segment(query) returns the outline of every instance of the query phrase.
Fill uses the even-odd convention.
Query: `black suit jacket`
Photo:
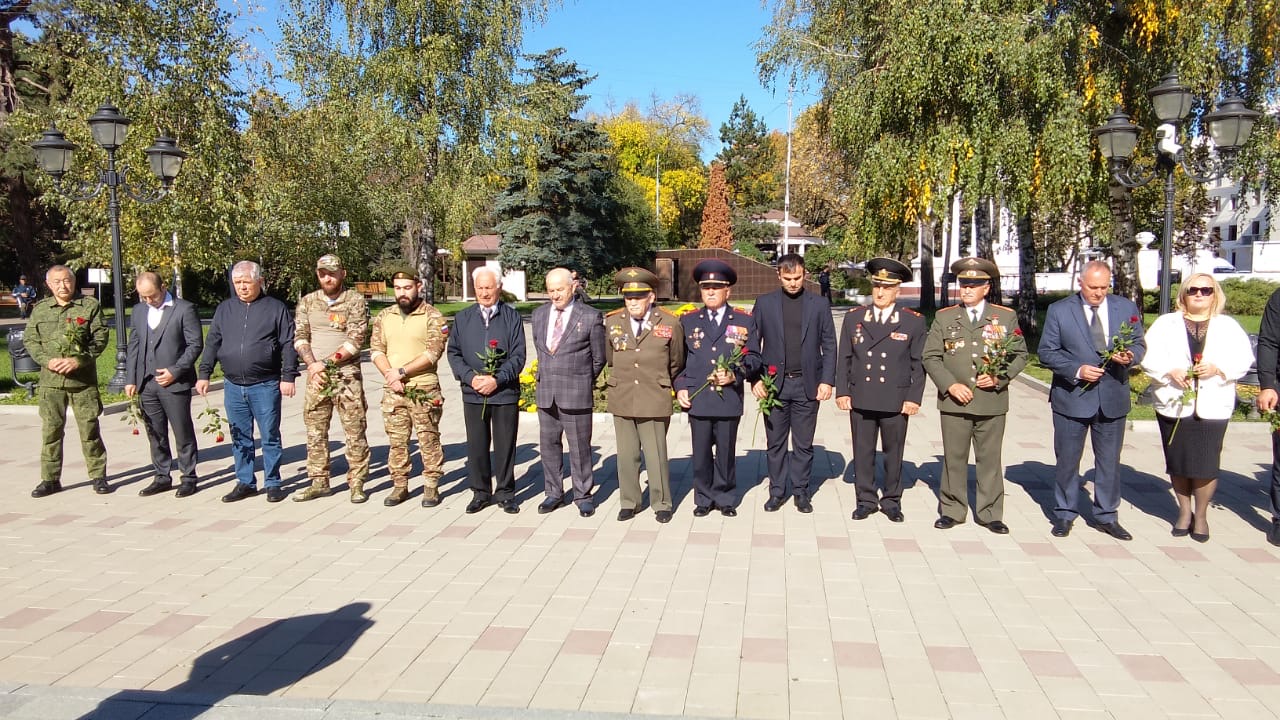
[[[196,362],[203,348],[203,335],[201,325],[193,303],[174,297],[172,307],[165,308],[158,326],[153,330],[148,327],[149,305],[140,302],[133,308],[130,331],[127,340],[127,358],[126,369],[127,383],[141,388],[144,379],[160,368],[167,368],[176,380],[164,390],[171,392],[182,392],[190,390],[196,379]],[[144,367],[145,349],[149,344],[154,367]]]
[[[812,400],[817,398],[817,388],[820,383],[835,386],[837,351],[837,340],[828,300],[807,291],[803,295],[802,346],[802,366],[806,396]],[[780,390],[786,380],[783,373],[790,369],[784,368],[785,348],[783,307],[783,291],[779,289],[758,298],[752,315],[760,332],[762,363],[764,370],[773,365],[778,368],[777,386]]]

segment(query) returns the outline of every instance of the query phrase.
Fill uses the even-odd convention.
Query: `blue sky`
[[[566,48],[565,56],[598,78],[586,89],[591,96],[587,109],[601,114],[633,102],[646,111],[654,94],[661,100],[670,100],[680,93],[699,97],[702,115],[708,119],[710,137],[703,145],[703,157],[710,160],[719,150],[719,126],[727,120],[734,103],[741,94],[771,129],[787,129],[786,87],[771,91],[761,86],[755,62],[755,46],[772,15],[758,0],[567,0],[550,12],[544,23],[526,28],[524,50],[531,54],[557,47]],[[237,23],[237,30],[246,33],[265,59],[280,67],[273,45],[279,38],[276,4],[269,1]],[[793,108],[796,114],[817,99],[798,87]],[[221,0],[222,5],[235,13],[234,6],[257,5],[253,0]]]

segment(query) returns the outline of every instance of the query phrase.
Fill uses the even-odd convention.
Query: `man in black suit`
[[[139,492],[143,496],[151,496],[172,489],[171,471],[173,460],[169,439],[171,427],[177,447],[181,480],[176,496],[182,498],[195,493],[198,479],[196,469],[198,448],[191,412],[191,395],[196,376],[196,362],[203,348],[203,336],[200,322],[193,304],[167,293],[158,274],[144,271],[138,275],[135,285],[140,301],[132,310],[131,327],[127,340],[126,396],[138,396],[143,413],[155,474],[153,481]]]
[[[871,307],[859,307],[847,312],[842,327],[837,374],[839,387],[836,402],[838,409],[849,411],[853,439],[857,506],[852,515],[853,520],[863,520],[881,509],[892,522],[904,522],[901,506],[901,483],[902,463],[909,418],[919,411],[925,383],[922,355],[927,326],[919,313],[896,304],[901,283],[912,278],[910,267],[890,258],[873,258],[866,263],[866,270],[871,279],[873,303]],[[881,441],[885,470],[883,495],[877,497],[875,482],[875,458],[877,435]]]
[[[695,503],[694,516],[703,518],[716,508],[726,517],[736,516],[736,437],[743,410],[744,381],[758,375],[760,364],[759,336],[751,313],[728,306],[732,285],[736,283],[736,273],[729,264],[709,258],[698,263],[693,270],[693,278],[699,285],[704,308],[690,312],[681,318],[685,340],[685,369],[676,379],[677,400],[690,414]]]
[[[788,253],[780,258],[777,271],[782,288],[759,297],[753,313],[761,338],[763,367],[777,367],[776,382],[781,406],[774,408],[766,418],[767,459],[770,476],[770,496],[763,509],[770,512],[780,509],[788,497],[788,484],[794,496],[796,508],[803,513],[812,512],[809,487],[813,454],[812,445],[820,402],[832,398],[836,373],[837,341],[829,303],[819,296],[804,290],[806,275],[802,256]],[[751,391],[760,400],[767,395],[763,381],[756,381]],[[791,442],[792,452],[787,451],[788,437]]]
[[[510,514],[519,513],[519,506],[515,499],[514,455],[518,425],[519,375],[524,368],[526,351],[523,322],[518,310],[500,301],[500,281],[494,269],[481,266],[471,273],[477,302],[456,314],[448,342],[447,353],[452,372],[461,384],[468,453],[467,462],[473,498],[466,508],[466,513],[475,513],[495,502]],[[493,462],[489,459],[492,442]]]
[[[606,356],[603,316],[600,312],[580,300],[573,274],[566,268],[555,268],[546,274],[546,289],[551,301],[535,309],[532,314],[534,344],[538,356],[535,399],[540,428],[539,443],[546,498],[538,507],[539,513],[547,513],[575,501],[581,515],[586,518],[594,514],[591,445],[594,382],[605,366]],[[573,491],[565,493],[563,483],[562,437],[568,440]]]

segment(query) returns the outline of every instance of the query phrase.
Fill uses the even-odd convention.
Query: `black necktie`
[[[1107,343],[1106,338],[1099,315],[1099,308],[1096,306],[1089,306],[1092,313],[1090,325],[1090,334],[1096,349],[1099,352],[1105,352]]]

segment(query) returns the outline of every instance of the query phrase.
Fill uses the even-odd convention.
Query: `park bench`
[[[364,282],[358,281],[354,283],[356,291],[361,293],[367,299],[371,299],[376,296],[383,296],[387,294],[387,287],[385,281]]]

